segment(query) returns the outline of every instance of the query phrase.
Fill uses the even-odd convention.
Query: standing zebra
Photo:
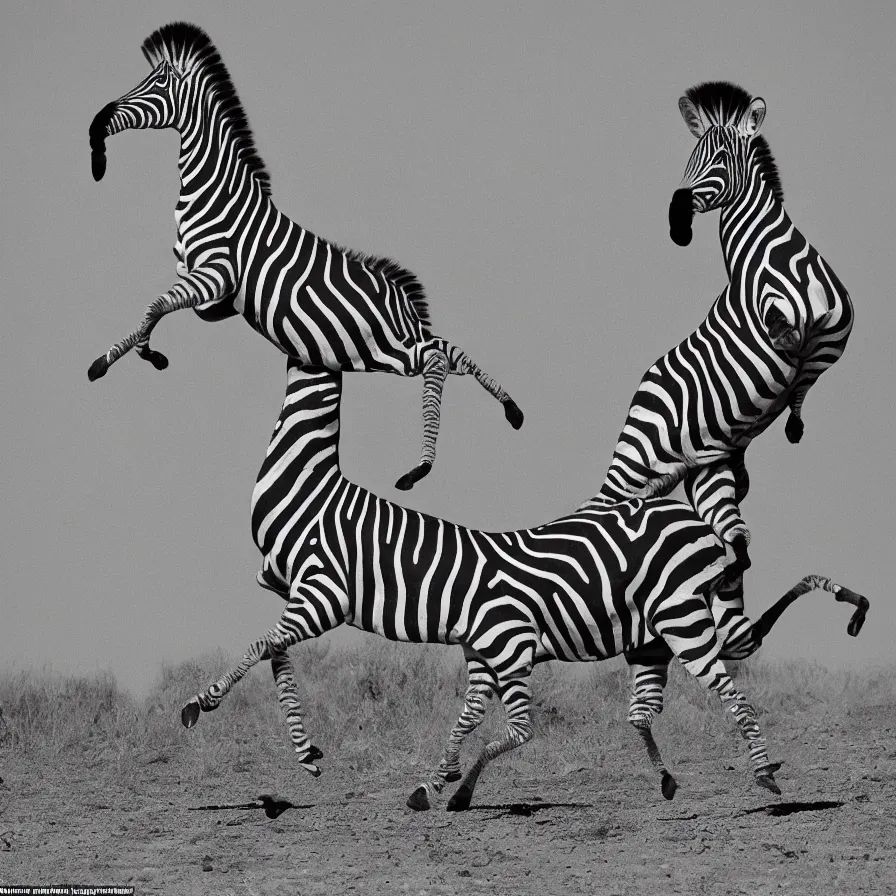
[[[764,431],[786,407],[790,411],[784,434],[796,444],[803,436],[802,403],[812,383],[842,355],[854,320],[850,297],[832,270],[792,223],[785,210],[778,171],[765,139],[757,134],[767,111],[764,101],[727,82],[709,82],[693,87],[678,101],[681,114],[698,143],[688,161],[682,183],[672,198],[669,214],[672,239],[681,246],[690,243],[693,213],[721,209],[720,236],[729,282],[700,327],[648,369],[636,392],[599,497],[609,502],[669,494],[680,480],[697,512],[734,551],[733,572],[749,568],[749,533],[738,508],[749,486],[743,453],[752,439]]]
[[[670,499],[634,500],[610,508],[590,500],[570,515],[532,529],[490,535],[397,506],[348,481],[340,472],[338,451],[341,374],[309,371],[289,360],[286,396],[252,497],[252,534],[265,559],[257,581],[287,601],[280,620],[264,637],[252,643],[238,665],[183,706],[182,722],[192,728],[202,711],[214,710],[234,685],[258,662],[269,658],[292,741],[304,769],[317,776],[320,752],[307,738],[288,647],[346,623],[393,640],[461,645],[473,673],[459,726],[468,727],[485,677],[499,694],[508,717],[502,734],[487,745],[448,804],[450,809],[467,809],[480,773],[488,762],[532,738],[529,677],[534,664],[551,659],[570,661],[601,660],[636,648],[653,636],[661,638],[702,685],[717,694],[732,713],[748,744],[755,778],[760,785],[779,793],[755,712],[725,671],[707,598],[723,575],[725,550],[712,531],[687,505]],[[430,784],[410,797],[413,808],[428,808],[428,795],[459,776],[456,753],[444,759]],[[664,769],[664,791],[675,783]]]
[[[174,249],[179,282],[149,305],[139,327],[90,365],[89,380],[104,376],[110,365],[131,349],[158,369],[167,368],[167,358],[149,347],[150,334],[163,315],[191,307],[202,320],[217,321],[241,313],[252,327],[301,364],[336,371],[377,371],[409,376],[423,375],[423,443],[420,463],[395,484],[405,491],[429,472],[434,461],[443,387],[447,374],[472,374],[504,407],[505,416],[515,429],[523,424],[522,412],[500,385],[477,366],[459,347],[432,335],[424,290],[414,275],[391,260],[340,248],[295,224],[275,207],[270,195],[270,182],[227,70],[208,36],[197,26],[177,22],[160,28],[144,41],[142,51],[153,70],[138,86],[98,112],[90,127],[93,177],[98,181],[106,173],[105,138],[128,128],[176,128],[182,140],[178,162],[181,188],[175,214],[178,235]]]

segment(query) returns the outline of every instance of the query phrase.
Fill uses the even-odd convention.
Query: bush
[[[235,688],[215,713],[215,721],[188,732],[179,723],[182,704],[235,663],[221,651],[163,668],[148,695],[142,701],[119,689],[112,675],[64,676],[42,669],[0,675],[0,706],[9,729],[4,739],[0,729],[0,752],[35,753],[57,760],[68,757],[118,774],[137,763],[177,763],[178,772],[195,781],[213,782],[221,774],[274,773],[292,753],[267,662],[259,665]],[[444,741],[460,710],[467,681],[460,651],[429,646],[398,644],[371,636],[353,647],[329,650],[325,642],[301,644],[291,652],[309,733],[331,760],[357,771],[380,768],[420,771],[437,763]],[[532,678],[536,740],[513,755],[513,762],[534,763],[540,770],[599,765],[618,750],[640,749],[625,721],[630,687],[628,668],[620,661],[588,665],[552,663],[537,667]],[[740,665],[738,684],[761,713],[772,720],[793,716],[818,723],[835,711],[896,704],[892,670],[832,671],[812,662],[765,662],[753,660]],[[713,695],[708,695],[674,662],[666,694],[666,709],[655,728],[662,746],[681,754],[719,750],[718,740],[738,739],[734,726]],[[504,722],[499,700],[493,700],[487,719],[470,744],[480,744]]]

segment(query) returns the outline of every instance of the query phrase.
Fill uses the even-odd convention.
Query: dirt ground
[[[102,767],[64,758],[49,768],[32,758],[0,753],[0,884],[131,884],[137,894],[396,894],[632,894],[880,894],[896,892],[896,719],[889,705],[847,710],[808,731],[779,719],[768,733],[785,765],[777,777],[784,794],[777,798],[753,785],[742,750],[666,756],[681,785],[674,802],[663,800],[634,738],[607,745],[606,761],[600,770],[559,763],[552,773],[538,775],[533,761],[497,762],[484,774],[469,812],[444,812],[445,801],[429,812],[415,813],[404,806],[421,770],[407,768],[400,755],[376,776],[328,765],[317,780],[290,766],[289,756],[261,781],[250,765],[202,786],[183,781],[177,759],[160,753],[133,766],[139,771],[122,779]],[[262,792],[275,792],[296,805],[273,820],[257,809],[201,810],[200,806],[250,802]],[[550,750],[544,738],[536,749]]]

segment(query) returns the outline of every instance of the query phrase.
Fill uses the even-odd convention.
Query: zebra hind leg
[[[271,666],[278,693],[278,700],[285,714],[291,740],[302,768],[317,778],[321,773],[314,761],[323,757],[322,750],[311,744],[304,727],[303,714],[299,698],[292,662],[286,650],[271,650]]]
[[[524,423],[524,414],[516,403],[497,381],[486,373],[462,350],[456,346],[445,343],[445,347],[449,360],[449,372],[457,375],[470,374],[495,398],[501,403],[504,409],[505,417],[512,427],[518,431]]]
[[[468,659],[468,684],[464,698],[464,704],[461,714],[450,733],[443,757],[438,766],[426,782],[417,787],[407,801],[407,806],[416,811],[430,810],[435,799],[443,790],[446,784],[460,780],[460,750],[464,741],[481,723],[496,684],[489,670],[475,659]]]
[[[477,782],[486,765],[499,756],[528,742],[533,736],[531,717],[531,689],[529,683],[532,665],[533,647],[526,647],[510,670],[497,673],[500,696],[507,715],[507,719],[504,729],[498,737],[487,744],[463,779],[447,805],[447,811],[462,811],[469,808]]]
[[[802,595],[817,588],[833,593],[837,601],[848,603],[856,607],[847,627],[848,634],[853,637],[857,636],[863,627],[870,604],[867,598],[835,583],[827,577],[818,575],[808,575],[793,587],[760,617],[753,625],[754,637],[760,642],[766,636],[789,605]]]
[[[724,707],[731,712],[740,731],[747,743],[755,781],[760,786],[776,794],[781,792],[773,775],[782,764],[769,762],[766,740],[759,726],[756,712],[745,696],[737,690],[719,656],[719,647],[712,618],[701,595],[697,594],[684,600],[679,599],[659,610],[653,621],[655,628],[689,672],[702,686],[718,695]]]
[[[423,394],[423,421],[424,425],[423,440],[420,463],[396,482],[396,488],[403,491],[410,490],[413,485],[429,473],[435,460],[435,447],[440,425],[441,402],[444,384],[448,371],[448,359],[444,352],[434,348],[427,355],[423,370],[424,387]]]
[[[644,742],[648,757],[654,769],[660,777],[661,791],[664,799],[673,800],[678,787],[677,782],[665,765],[652,733],[653,720],[663,711],[663,691],[668,681],[668,664],[674,654],[663,641],[654,641],[647,648],[626,652],[626,660],[632,667],[633,680],[628,719]]]
[[[420,464],[396,481],[396,488],[407,491],[430,472],[435,458],[435,444],[439,429],[442,393],[447,374],[472,374],[487,391],[500,401],[504,408],[505,416],[514,429],[519,429],[523,422],[523,413],[512,399],[497,382],[480,369],[461,349],[441,339],[434,339],[420,350],[420,356],[426,359],[423,366],[424,387],[423,404],[424,432]]]

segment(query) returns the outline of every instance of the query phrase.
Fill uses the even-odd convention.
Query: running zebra
[[[784,208],[779,172],[764,137],[757,135],[767,109],[764,101],[727,82],[710,82],[692,88],[678,101],[681,115],[698,142],[688,162],[680,188],[674,192],[669,214],[672,239],[682,247],[690,242],[693,213],[721,209],[720,235],[729,283],[699,328],[647,370],[633,399],[600,495],[607,502],[666,495],[681,481],[696,511],[733,550],[732,574],[749,567],[749,533],[739,509],[749,485],[744,459],[744,449],[788,407],[785,436],[795,444],[803,435],[802,405],[810,386],[843,352],[854,320],[849,295],[829,266],[794,226]]]
[[[311,372],[289,359],[286,396],[252,498],[252,534],[264,558],[257,581],[287,601],[278,624],[250,646],[238,665],[183,706],[182,723],[192,728],[202,711],[212,711],[253,665],[269,658],[294,748],[304,769],[317,776],[320,753],[307,736],[288,647],[346,623],[393,640],[462,645],[472,676],[459,726],[466,730],[478,711],[481,689],[486,682],[499,694],[508,717],[502,733],[485,747],[448,804],[450,810],[467,809],[482,770],[492,759],[532,739],[530,676],[534,664],[551,659],[570,661],[601,660],[637,648],[655,633],[705,688],[718,694],[746,738],[757,784],[779,793],[755,711],[734,685],[719,658],[719,644],[707,597],[724,576],[725,550],[713,532],[686,504],[671,499],[635,500],[610,507],[589,500],[572,514],[536,528],[506,533],[483,533],[397,506],[348,481],[340,472],[338,451],[341,374],[325,371]],[[454,745],[463,739],[454,730],[446,757],[431,778],[408,800],[413,809],[429,808],[429,797],[460,774]],[[675,785],[666,771],[663,790]]]
[[[177,235],[174,251],[179,282],[149,305],[139,327],[91,364],[88,374],[91,381],[103,376],[111,365],[132,348],[159,370],[168,366],[167,357],[149,347],[150,334],[163,315],[191,307],[202,320],[217,321],[241,313],[250,325],[290,357],[307,366],[337,371],[376,371],[408,376],[423,375],[423,442],[420,463],[395,484],[405,491],[429,472],[434,461],[443,387],[447,374],[470,374],[504,406],[505,416],[514,428],[522,426],[523,414],[507,393],[458,347],[432,334],[425,292],[416,277],[393,261],[348,250],[313,235],[282,214],[271,200],[269,175],[255,147],[246,117],[224,63],[207,35],[196,26],[175,22],[159,29],[143,42],[142,50],[153,71],[136,87],[98,112],[90,127],[93,177],[100,181],[106,169],[105,139],[128,128],[175,128],[181,136],[179,166],[181,189],[175,212]]]

